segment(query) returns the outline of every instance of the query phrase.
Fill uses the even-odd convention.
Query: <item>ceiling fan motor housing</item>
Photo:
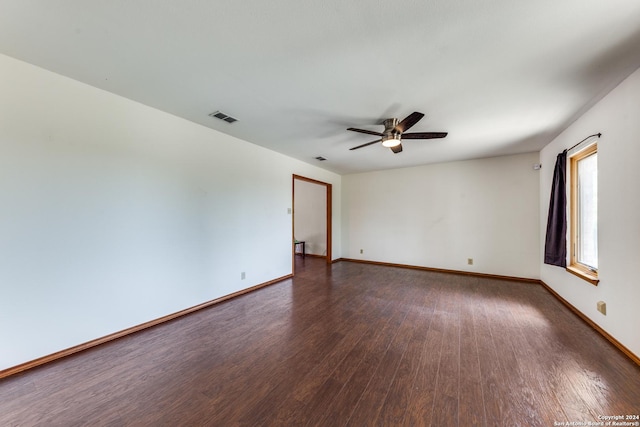
[[[395,129],[399,122],[398,118],[390,118],[383,121],[385,128],[381,140],[383,146],[388,147],[393,147],[399,145],[401,142],[401,133]]]

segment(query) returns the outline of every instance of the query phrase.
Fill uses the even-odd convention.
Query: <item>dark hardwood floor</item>
[[[150,425],[155,426],[311,425],[504,426],[553,426],[555,422],[597,422],[599,416],[640,414],[640,368],[551,296],[541,285],[345,262],[328,266],[319,258],[297,259],[296,277],[110,343],[0,381],[0,426]]]

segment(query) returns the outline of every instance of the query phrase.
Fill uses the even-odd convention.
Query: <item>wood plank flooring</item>
[[[294,278],[33,370],[0,380],[0,426],[238,426],[369,426],[552,426],[562,422],[597,422],[599,416],[640,414],[640,368],[562,305],[540,285],[345,262],[327,266],[322,259],[299,259]]]

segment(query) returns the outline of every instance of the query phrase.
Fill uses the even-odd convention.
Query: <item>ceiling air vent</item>
[[[237,119],[219,111],[214,112],[209,114],[210,117],[214,117],[220,119],[229,123],[232,123],[237,121]]]

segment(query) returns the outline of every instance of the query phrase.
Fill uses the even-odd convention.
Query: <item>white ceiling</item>
[[[0,52],[341,174],[539,150],[581,114],[640,65],[640,0],[410,0],[395,1],[363,0],[92,0],[0,0]],[[415,110],[427,114],[410,132],[447,131],[450,136],[440,140],[405,140],[403,153],[395,154],[378,144],[352,151],[348,148],[376,139],[372,136],[345,131],[350,126],[382,131],[381,118],[403,118]],[[232,125],[207,116],[218,109],[240,120]],[[323,156],[329,160],[318,163],[315,156]]]

